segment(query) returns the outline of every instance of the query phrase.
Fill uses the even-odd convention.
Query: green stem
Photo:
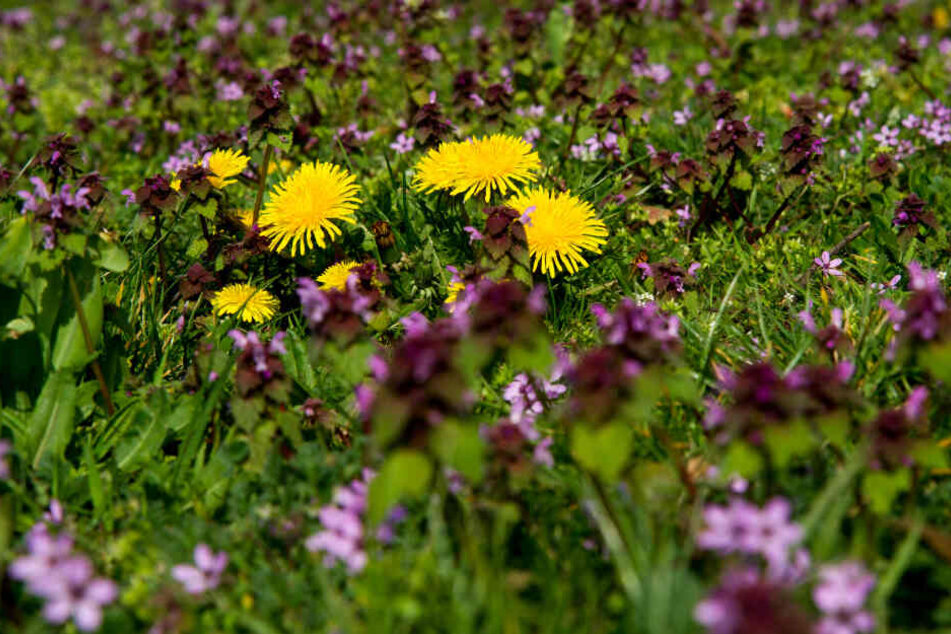
[[[266,184],[269,163],[273,149],[269,142],[266,147],[260,172],[258,186],[253,212],[253,220],[252,225],[257,225],[261,206],[263,201],[263,197]]]

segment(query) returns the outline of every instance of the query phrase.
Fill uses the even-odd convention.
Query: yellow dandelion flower
[[[207,178],[213,187],[221,189],[235,182],[232,177],[237,175],[244,171],[248,164],[250,159],[239,150],[225,150],[217,149],[209,156],[207,168],[213,173]]]
[[[530,144],[521,138],[503,134],[495,134],[490,136],[463,142],[460,152],[459,172],[453,194],[465,193],[465,199],[484,193],[485,202],[489,202],[491,191],[496,190],[503,195],[518,189],[520,185],[536,181],[537,176],[533,173],[541,166],[539,157]]]
[[[446,305],[453,304],[458,300],[459,293],[465,289],[466,285],[462,282],[450,282],[448,286],[448,296],[445,303]]]
[[[583,249],[599,254],[609,232],[603,222],[597,218],[591,205],[566,192],[556,193],[539,188],[533,188],[511,199],[508,204],[520,212],[528,212],[525,229],[530,254],[533,259],[533,270],[540,270],[551,278],[564,270],[572,274],[588,265],[582,254]]]
[[[523,139],[505,134],[496,134],[460,142],[446,143],[429,152],[417,163],[415,181],[416,188],[421,191],[450,190],[453,195],[464,194],[465,201],[474,196],[483,196],[487,203],[494,190],[503,195],[516,191],[521,185],[536,181],[535,171],[541,167],[540,159],[530,144]]]
[[[313,247],[324,248],[328,240],[340,235],[341,229],[331,221],[335,220],[355,224],[354,214],[360,199],[356,196],[357,188],[354,177],[346,170],[330,163],[316,162],[303,165],[282,183],[276,186],[267,204],[259,217],[259,224],[263,229],[261,234],[271,239],[270,248],[276,252],[291,244],[291,255],[302,254]]]
[[[180,193],[181,187],[181,181],[178,177],[173,177],[168,185],[175,191]]]
[[[239,223],[246,231],[250,231],[253,224],[253,209],[250,208],[235,210],[235,217]]]
[[[212,300],[212,305],[216,315],[235,315],[244,322],[264,322],[272,317],[279,306],[278,300],[269,292],[244,283],[240,283],[227,286],[217,293]]]
[[[442,144],[436,148],[429,150],[417,163],[415,167],[414,185],[417,190],[425,193],[429,193],[439,190],[450,190],[455,188],[460,170],[461,159],[460,154],[462,143],[451,142]]]
[[[359,265],[351,260],[346,260],[332,265],[326,269],[321,275],[317,277],[317,281],[321,289],[329,290],[330,289],[345,290],[348,278],[352,269]]]

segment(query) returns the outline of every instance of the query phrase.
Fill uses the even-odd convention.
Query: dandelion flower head
[[[317,281],[320,288],[325,290],[336,289],[342,291],[346,289],[346,284],[351,272],[358,264],[351,260],[346,260],[330,266],[319,276],[317,277]]]
[[[524,221],[529,253],[533,260],[533,270],[540,270],[550,278],[565,270],[571,275],[589,264],[582,255],[583,250],[599,254],[608,234],[606,226],[595,214],[591,205],[568,192],[558,193],[539,188],[533,188],[511,199],[508,204],[525,215]]]
[[[219,291],[212,300],[212,304],[215,314],[219,316],[234,315],[246,322],[263,322],[271,318],[275,313],[279,305],[278,300],[269,292],[245,283],[236,283],[228,286]]]
[[[356,196],[357,188],[354,177],[346,170],[332,164],[318,162],[303,165],[282,183],[276,186],[259,219],[263,235],[271,239],[270,248],[275,251],[279,251],[290,245],[291,255],[302,254],[314,247],[324,248],[328,241],[341,234],[341,229],[332,221],[338,221],[355,224],[355,211],[360,199]]]
[[[207,177],[213,187],[221,189],[235,182],[233,178],[245,170],[250,159],[239,150],[227,150],[217,149],[207,157],[207,167],[212,174]]]
[[[487,203],[495,190],[502,195],[517,191],[521,185],[533,182],[537,179],[536,171],[541,167],[539,156],[524,139],[504,134],[496,134],[459,142],[445,143],[427,153],[416,165],[415,187],[426,193],[437,190],[449,190],[453,195],[464,194],[465,201],[474,196],[482,196]]]

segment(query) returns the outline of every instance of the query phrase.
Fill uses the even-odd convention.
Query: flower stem
[[[273,149],[269,142],[266,147],[262,164],[259,176],[258,189],[254,205],[252,226],[257,225],[265,188],[266,184],[268,168]]]

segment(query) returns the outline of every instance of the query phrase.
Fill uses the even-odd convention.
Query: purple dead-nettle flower
[[[537,127],[533,127],[526,130],[523,134],[523,139],[527,142],[534,145],[541,137],[541,130]]]
[[[71,556],[59,564],[54,574],[46,579],[43,597],[47,600],[43,610],[44,618],[52,624],[61,624],[72,619],[80,631],[89,632],[98,630],[103,621],[102,608],[116,600],[119,590],[113,581],[103,578],[95,577],[92,563],[84,556]]]
[[[892,147],[896,147],[898,144],[898,137],[900,130],[897,128],[890,128],[886,125],[883,125],[880,129],[880,131],[872,135],[872,138],[881,145]]]
[[[234,329],[228,332],[234,343],[234,348],[240,351],[250,353],[254,366],[254,370],[266,380],[271,378],[271,373],[268,361],[270,356],[287,354],[287,350],[283,343],[286,333],[282,331],[275,334],[269,342],[262,342],[256,332],[252,331],[246,334]]]
[[[875,583],[875,577],[859,562],[844,562],[839,564],[823,566],[819,571],[819,582],[813,591],[813,600],[823,615],[816,629],[816,634],[854,634],[873,631],[876,621],[871,613],[862,608]]]
[[[823,251],[820,257],[814,258],[815,265],[820,269],[824,276],[843,276],[845,273],[837,268],[844,262],[841,258],[831,258],[829,251]]]
[[[694,611],[694,618],[712,634],[742,634],[752,632],[768,632],[772,634],[800,634],[812,631],[812,623],[788,593],[788,588],[781,582],[771,579],[764,579],[755,569],[745,568],[731,571],[724,576],[720,586],[698,603]]]
[[[228,83],[222,82],[217,83],[217,97],[219,101],[234,101],[241,100],[244,96],[244,91],[239,83],[233,81]]]
[[[802,527],[790,521],[791,507],[788,501],[782,498],[773,498],[760,510],[756,527],[756,532],[758,543],[758,551],[768,563],[769,570],[778,573],[785,570],[789,563],[791,548],[801,541],[803,534]]]
[[[268,34],[275,36],[280,36],[284,34],[289,20],[284,15],[279,15],[269,20],[267,28]]]
[[[325,567],[333,567],[339,562],[344,562],[351,574],[361,571],[366,565],[368,559],[364,547],[364,535],[363,518],[367,505],[368,485],[375,475],[373,471],[364,468],[362,477],[354,480],[347,485],[336,489],[332,503],[321,507],[317,515],[324,529],[305,540],[305,547],[312,552],[321,552],[325,554],[324,563]]]
[[[471,226],[466,226],[462,229],[468,234],[470,243],[471,243],[483,240],[484,238],[483,234],[476,228]]]
[[[60,564],[72,554],[73,540],[67,533],[50,534],[46,524],[41,523],[34,526],[27,535],[26,539],[27,549],[27,554],[14,560],[9,567],[9,572],[11,577],[26,584],[28,591],[38,596],[45,597],[48,587],[47,583],[54,575]]]
[[[727,506],[707,505],[703,513],[706,527],[697,537],[697,545],[702,549],[715,551],[722,555],[738,552],[750,554],[758,552],[760,543],[758,534],[759,510],[756,506],[739,498],[734,498]]]
[[[195,565],[181,564],[173,567],[171,573],[173,577],[182,584],[186,592],[193,595],[200,595],[217,588],[220,583],[222,574],[227,566],[228,562],[228,554],[223,551],[216,554],[207,544],[201,543],[195,547],[193,555]]]
[[[654,302],[639,305],[630,298],[623,298],[612,313],[600,304],[593,305],[591,309],[596,318],[605,343],[623,349],[625,355],[646,363],[661,361],[662,356],[672,353],[680,347],[679,322],[677,316],[663,313]]]
[[[61,519],[61,509],[54,509],[51,504],[51,512],[47,514],[46,521],[36,525],[28,532],[26,540],[28,553],[12,562],[9,569],[11,577],[25,583],[28,591],[46,601],[43,611],[46,620],[54,624],[61,624],[72,619],[79,631],[88,632],[97,630],[102,623],[102,608],[115,600],[118,593],[116,585],[113,581],[95,576],[93,565],[87,557],[73,552],[73,540],[66,532],[50,533],[48,522],[58,523]]]
[[[436,47],[430,44],[426,44],[421,48],[422,56],[427,62],[434,63],[440,61],[442,58],[442,56]]]
[[[395,537],[395,531],[396,525],[402,523],[408,515],[407,511],[403,506],[399,504],[391,508],[378,528],[376,534],[377,540],[381,543],[385,545],[391,544]]]
[[[880,283],[874,282],[869,285],[872,289],[877,291],[880,296],[887,291],[896,289],[898,284],[903,277],[899,274],[892,277],[888,282]]]
[[[405,154],[413,150],[415,145],[415,139],[412,135],[408,135],[401,132],[397,137],[395,141],[388,146],[400,155]]]
[[[686,125],[694,116],[693,112],[690,110],[689,105],[685,105],[683,109],[679,111],[675,111],[673,114],[673,121],[675,125],[680,126]]]
[[[709,505],[704,509],[705,529],[696,537],[699,548],[716,551],[722,555],[737,553],[748,555],[760,555],[767,562],[771,577],[781,577],[789,568],[791,550],[802,540],[802,530],[799,525],[790,521],[791,507],[788,501],[782,498],[774,498],[768,502],[761,509],[739,498],[734,498],[727,506]]]

